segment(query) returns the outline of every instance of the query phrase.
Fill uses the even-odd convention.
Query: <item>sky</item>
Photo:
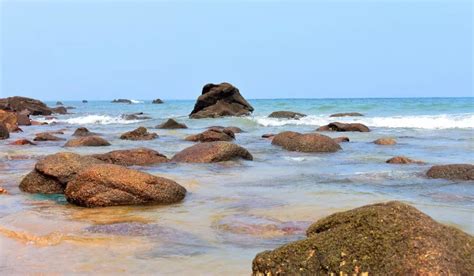
[[[263,1],[166,1],[136,0],[122,1],[100,0],[74,0],[36,1],[0,0],[0,60],[1,64],[0,97],[19,95],[46,100],[107,100],[117,98],[140,99],[194,99],[199,96],[203,85],[209,83],[230,82],[239,88],[244,97],[251,99],[268,98],[456,97],[473,96],[473,3],[469,0],[410,0]]]

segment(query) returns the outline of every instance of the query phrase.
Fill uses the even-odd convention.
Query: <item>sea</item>
[[[427,178],[425,173],[433,164],[474,163],[474,98],[466,98],[306,99],[274,99],[248,100],[255,110],[251,116],[208,119],[188,119],[195,100],[165,100],[165,104],[152,104],[150,100],[133,100],[133,104],[120,104],[107,101],[63,101],[65,106],[72,106],[71,113],[50,118],[35,116],[34,120],[48,122],[48,125],[22,127],[23,132],[13,133],[9,140],[0,141],[0,186],[8,191],[8,195],[0,195],[0,274],[108,274],[249,275],[253,259],[258,252],[273,249],[291,241],[304,238],[308,225],[330,214],[372,203],[396,200],[411,204],[439,222],[457,227],[474,235],[474,182]],[[210,164],[180,164],[170,163],[133,168],[172,179],[187,188],[188,194],[182,203],[165,206],[129,206],[87,209],[68,204],[62,195],[39,195],[22,193],[18,188],[21,179],[32,170],[37,160],[46,155],[64,151],[88,154],[143,147],[154,149],[169,157],[195,143],[184,141],[185,136],[201,132],[211,126],[236,126],[245,131],[236,135],[235,143],[247,148],[254,158],[253,162],[241,160]],[[263,134],[290,130],[305,133],[314,132],[318,127],[335,121],[364,123],[372,132],[329,132],[323,134],[333,137],[348,136],[351,142],[341,143],[342,150],[335,153],[304,153],[287,151],[262,138]],[[36,132],[63,130],[65,135],[57,135],[68,140],[77,127],[86,127],[91,131],[99,133],[113,145],[106,147],[63,148],[65,141],[40,142],[35,146],[12,146],[7,143],[20,138],[33,139]],[[119,140],[120,134],[134,129],[141,125],[160,136],[150,141]],[[280,110],[294,111],[309,115],[298,120],[268,118],[269,113]],[[188,129],[166,130],[154,128],[170,117],[187,125]],[[395,165],[385,163],[387,159],[400,155],[426,162],[422,164]],[[375,145],[373,141],[382,137],[396,138],[397,144],[390,146]],[[328,115],[342,112],[361,112],[363,117],[332,118]],[[121,115],[142,112],[151,119],[127,120]],[[46,103],[55,107],[56,101]]]

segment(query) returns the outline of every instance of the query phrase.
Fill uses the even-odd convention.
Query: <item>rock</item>
[[[62,130],[54,130],[56,131],[52,131],[37,133],[34,135],[38,135],[49,134],[56,135],[63,135],[64,133],[64,131]]]
[[[386,163],[393,164],[409,164],[413,163],[418,164],[424,164],[424,162],[422,161],[413,160],[407,157],[403,156],[398,156],[391,158],[386,161]]]
[[[8,191],[5,189],[1,187],[0,188],[0,194],[5,194],[3,195],[8,194]]]
[[[171,180],[146,173],[111,164],[105,164],[92,166],[80,172],[73,180],[69,182],[65,191],[66,199],[71,203],[85,207],[99,207],[123,205],[156,204],[167,204],[176,203],[184,199],[186,193],[186,189],[177,183]]]
[[[286,131],[278,134],[272,139],[272,144],[280,146],[287,150],[291,151],[308,152],[336,152],[342,148],[332,139],[330,137],[314,133],[303,134],[295,132],[290,131]]]
[[[59,119],[57,117],[53,116],[45,116],[44,119],[47,120],[54,120]]]
[[[18,113],[16,114],[17,118],[17,121],[18,125],[23,126],[30,126],[32,124],[30,119],[28,115],[20,113]]]
[[[156,127],[156,128],[161,129],[186,129],[187,127],[185,124],[177,122],[176,120],[172,119],[168,119],[167,121],[157,126]]]
[[[149,133],[145,127],[140,127],[132,131],[128,132],[125,133],[120,136],[120,139],[129,140],[151,140],[156,138],[159,136],[155,133]]]
[[[61,101],[57,101],[56,104],[57,106],[61,105],[62,107],[63,103]]]
[[[51,115],[52,113],[51,109],[42,102],[38,100],[24,97],[14,96],[16,97],[11,97],[0,99],[0,110],[7,110],[16,112],[20,112],[28,109],[30,115]]]
[[[356,116],[364,116],[363,114],[356,112],[350,112],[348,113],[338,113],[330,115],[330,117],[339,117]]]
[[[374,143],[378,145],[395,145],[397,143],[395,139],[389,138],[380,138],[374,141]]]
[[[165,156],[156,151],[150,149],[144,148],[136,148],[138,149],[122,150],[117,150],[102,154],[95,154],[91,156],[107,163],[125,166],[134,166],[132,165],[142,166],[155,164],[164,163],[170,160]]]
[[[66,114],[68,113],[66,108],[62,106],[58,106],[60,107],[51,108],[51,110],[53,113],[62,114]]]
[[[110,146],[111,144],[106,140],[105,139],[98,136],[87,136],[85,137],[75,138],[68,141],[64,146],[67,147],[83,147],[85,146],[89,147],[104,146]]]
[[[349,138],[344,136],[345,137],[337,137],[332,139],[337,143],[348,142],[350,142],[350,139]]]
[[[17,114],[13,112],[9,112],[1,110],[0,111],[0,123],[3,123],[9,131],[10,132],[14,132],[18,129],[18,125]]]
[[[2,123],[0,121],[0,140],[8,139],[10,137],[9,134],[8,128]]]
[[[231,131],[234,133],[240,133],[244,132],[241,128],[233,126],[226,127],[220,126],[210,126],[212,127],[208,127],[208,129],[217,129],[221,130],[226,131],[226,130]]]
[[[252,269],[254,275],[379,275],[474,275],[474,240],[472,236],[453,227],[442,225],[410,205],[399,202],[389,202],[365,206],[344,212],[336,213],[318,221],[308,228],[306,239],[290,243],[271,251],[266,251],[258,254],[253,261]]]
[[[123,119],[128,120],[143,120],[152,119],[151,117],[147,116],[140,116],[144,114],[143,112],[138,112],[140,113],[127,114],[123,114],[122,117]]]
[[[189,136],[185,138],[186,141],[201,142],[205,142],[224,141],[232,141],[235,137],[233,132],[228,130],[226,131],[215,129],[210,129],[198,134]]]
[[[80,127],[75,130],[75,131],[72,135],[72,136],[79,137],[93,136],[97,136],[99,134],[92,132],[91,132],[85,127]]]
[[[123,103],[132,104],[132,101],[128,99],[115,99],[111,102],[114,103]]]
[[[276,134],[270,133],[266,133],[268,134],[264,134],[260,137],[267,139],[273,139],[275,135]]]
[[[274,111],[276,112],[272,112],[268,117],[273,118],[280,118],[293,119],[297,119],[308,116],[306,114],[298,113],[299,112],[285,111]]]
[[[152,104],[160,104],[165,103],[160,99],[156,99],[152,101]]]
[[[21,191],[31,193],[54,194],[63,194],[64,192],[65,186],[55,178],[44,175],[35,170],[26,175],[20,183],[19,187]]]
[[[452,180],[474,180],[474,165],[470,164],[450,164],[448,165],[440,165],[432,166],[427,172],[427,176],[431,178],[442,178]]]
[[[316,130],[319,131],[332,131],[343,132],[347,131],[362,132],[369,132],[370,130],[368,127],[362,124],[358,123],[346,123],[334,122],[324,126],[322,126]]]
[[[82,103],[88,103],[88,101],[86,100],[82,100]]]
[[[197,100],[193,110],[189,116],[194,119],[205,118],[213,118],[227,116],[241,116],[250,115],[254,109],[241,95],[238,89],[229,83],[213,84],[209,83],[204,86],[202,90],[202,95]]]
[[[66,108],[67,110],[72,109],[76,109],[76,107],[70,106],[66,106]]]
[[[66,140],[66,139],[55,136],[50,133],[46,133],[46,132],[44,133],[37,133],[35,139],[34,137],[34,141],[61,141]]]
[[[36,145],[36,143],[34,143],[31,141],[27,139],[20,139],[10,143],[10,145]]]
[[[252,155],[244,148],[235,144],[229,142],[220,141],[216,142],[201,143],[194,145],[185,149],[178,153],[172,158],[171,162],[203,163],[209,163],[233,160],[234,159],[240,159],[253,160]]]
[[[31,125],[35,126],[44,125],[48,125],[48,123],[46,122],[40,122],[32,120],[31,121]]]

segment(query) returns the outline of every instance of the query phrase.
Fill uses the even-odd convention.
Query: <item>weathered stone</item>
[[[34,143],[31,141],[27,139],[20,139],[10,143],[10,145],[36,145],[36,143]]]
[[[58,107],[52,108],[51,107],[51,111],[54,113],[61,114],[67,114],[67,109],[65,107],[61,106]]]
[[[92,132],[90,132],[87,128],[83,127],[80,127],[75,130],[75,131],[72,135],[72,136],[79,137],[93,136],[97,136],[99,134]]]
[[[10,137],[8,129],[3,123],[0,123],[0,140],[8,139]]]
[[[378,145],[395,145],[397,143],[395,139],[391,138],[380,138],[374,141],[374,143]]]
[[[160,104],[165,103],[160,99],[156,99],[152,101],[152,104]]]
[[[34,141],[59,141],[66,140],[66,139],[55,136],[50,133],[46,133],[46,132],[44,133],[37,133],[35,139],[34,137]]]
[[[24,97],[14,96],[16,97],[12,97],[0,99],[0,110],[7,110],[11,111],[20,112],[25,110],[29,111],[31,115],[51,115],[52,113],[51,109],[42,102],[38,100],[33,99]]]
[[[208,127],[208,129],[216,129],[224,131],[230,131],[234,133],[234,134],[236,133],[240,133],[244,132],[241,128],[233,126],[226,127],[220,126],[210,126],[212,127]]]
[[[413,163],[418,164],[424,164],[424,162],[422,161],[413,160],[407,157],[403,156],[398,156],[391,158],[386,161],[386,163],[393,164],[409,164]]]
[[[316,130],[321,131],[332,131],[343,132],[347,131],[362,132],[369,132],[370,130],[368,127],[362,124],[358,123],[346,123],[334,122],[327,125],[321,127]]]
[[[344,137],[337,137],[332,139],[337,143],[348,142],[350,142],[350,139],[348,137],[342,136]]]
[[[4,124],[8,130],[10,132],[14,132],[18,129],[18,125],[17,114],[13,112],[11,112],[0,110],[0,123]]]
[[[145,127],[140,127],[132,131],[128,132],[125,133],[120,136],[120,139],[129,140],[150,140],[155,139],[159,136],[155,133],[149,133]]]
[[[156,127],[156,128],[163,129],[186,129],[187,127],[185,124],[177,122],[176,120],[172,119],[168,119],[167,121],[157,126]]]
[[[441,178],[453,180],[474,180],[474,165],[470,164],[450,164],[448,165],[440,165],[432,166],[427,172],[427,176],[433,178]]]
[[[108,163],[125,166],[131,166],[136,165],[140,166],[149,165],[168,162],[170,160],[165,156],[156,151],[150,149],[144,148],[136,148],[138,149],[120,150],[112,151],[107,153],[101,154],[95,154],[90,156]]]
[[[114,103],[121,103],[132,104],[132,101],[128,99],[115,99],[111,102]]]
[[[314,133],[303,134],[295,132],[290,131],[286,131],[278,134],[272,139],[272,144],[280,146],[287,150],[291,151],[308,152],[336,152],[342,148],[332,139],[330,137]]]
[[[215,129],[210,129],[201,133],[194,135],[189,136],[185,138],[186,141],[201,142],[205,142],[224,141],[232,141],[235,137],[233,132],[228,130],[226,131]]]
[[[348,113],[338,113],[330,115],[330,117],[339,117],[356,116],[364,116],[363,114],[356,112],[350,112]]]
[[[191,146],[178,153],[172,158],[171,162],[203,163],[209,163],[233,160],[234,159],[240,159],[253,160],[252,155],[244,148],[233,143],[221,141],[216,142],[201,143]]]
[[[98,136],[87,136],[85,137],[81,137],[72,139],[67,142],[64,146],[67,147],[81,147],[86,146],[90,147],[103,146],[110,146],[111,144],[106,140],[105,139]]]
[[[297,119],[308,116],[305,114],[296,112],[288,111],[274,111],[276,112],[272,112],[268,117],[273,118],[278,118],[293,119]]]
[[[19,187],[21,191],[31,193],[54,194],[60,194],[64,193],[65,185],[55,178],[42,174],[35,170],[26,175],[20,183]]]

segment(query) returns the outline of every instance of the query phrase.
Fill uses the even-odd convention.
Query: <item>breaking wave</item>
[[[113,116],[103,115],[86,115],[86,116],[64,119],[55,119],[45,122],[55,122],[71,124],[79,125],[96,124],[104,125],[113,124],[130,124],[140,122],[140,120],[126,120],[120,116],[112,117]]]

